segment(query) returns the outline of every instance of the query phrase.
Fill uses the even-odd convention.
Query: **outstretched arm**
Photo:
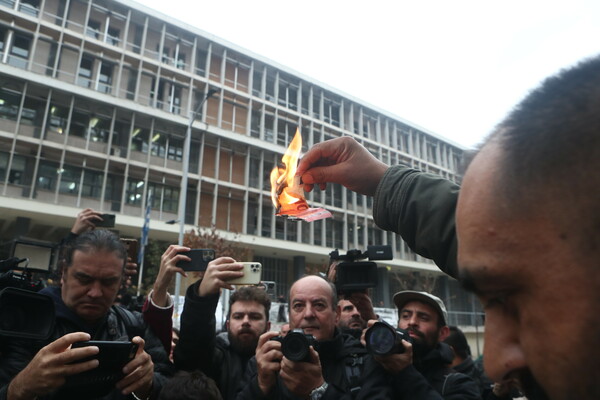
[[[377,159],[364,147],[351,137],[341,137],[315,144],[300,160],[297,170],[296,175],[301,177],[305,192],[310,192],[315,185],[319,185],[323,190],[328,182],[341,184],[350,190],[364,195],[373,196],[380,181],[388,167],[387,165]]]

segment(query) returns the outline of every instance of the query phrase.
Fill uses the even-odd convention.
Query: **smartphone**
[[[74,348],[78,348],[90,346],[95,346],[99,347],[99,353],[85,359],[78,360],[75,362],[82,362],[91,359],[98,359],[99,363],[98,368],[105,369],[111,369],[120,370],[130,361],[134,358],[138,347],[138,345],[129,341],[96,341],[92,340],[73,343],[71,347]]]
[[[131,261],[137,263],[138,261],[138,241],[135,239],[129,239],[121,238],[120,240],[123,244],[125,247],[127,254],[127,256],[131,258]]]
[[[181,268],[185,271],[205,271],[207,267],[209,262],[215,259],[215,251],[212,249],[193,249],[186,252],[180,252],[177,254],[182,254],[188,256],[192,261],[182,260],[178,261],[176,265],[177,267]]]
[[[104,396],[114,390],[116,383],[124,377],[122,370],[125,365],[134,358],[138,348],[137,344],[126,341],[85,341],[72,344],[72,348],[76,348],[88,346],[98,346],[100,351],[96,355],[75,361],[75,363],[83,362],[93,359],[98,359],[99,364],[96,368],[66,377],[66,383],[59,389],[55,398],[66,399],[76,399],[89,398],[90,394],[97,396]]]
[[[261,263],[257,262],[242,262],[244,275],[241,277],[233,279],[226,281],[231,284],[242,285],[254,285],[258,284],[261,280],[262,271],[262,267]]]
[[[115,214],[101,214],[100,216],[102,219],[102,221],[98,220],[93,220],[95,226],[98,227],[113,228],[115,225]]]

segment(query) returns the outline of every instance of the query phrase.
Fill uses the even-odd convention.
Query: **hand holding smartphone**
[[[262,267],[261,263],[257,262],[242,262],[243,266],[243,272],[245,274],[241,277],[232,279],[226,281],[231,284],[242,285],[254,285],[258,284],[261,280],[262,271]]]
[[[124,377],[122,370],[125,365],[135,358],[136,353],[138,349],[138,344],[127,341],[84,341],[71,344],[73,349],[88,346],[97,346],[99,349],[99,353],[76,361],[76,363],[83,362],[93,359],[98,359],[99,363],[98,367],[90,370],[73,375],[67,377],[65,383],[56,396],[56,398],[64,399],[89,398],[91,392],[96,396],[103,396],[115,389],[116,383]]]
[[[182,260],[177,262],[176,266],[183,269],[185,271],[205,271],[207,268],[209,262],[215,259],[215,251],[212,249],[193,249],[186,252],[180,252],[179,254],[185,255],[191,259],[190,261],[186,261]]]
[[[113,228],[115,225],[115,214],[99,214],[102,219],[102,221],[98,220],[93,220],[94,225],[97,227]]]

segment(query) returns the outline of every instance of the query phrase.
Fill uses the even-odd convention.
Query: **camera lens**
[[[397,335],[394,329],[382,324],[375,324],[367,331],[365,339],[369,350],[374,354],[381,355],[385,355],[390,353],[395,349]]]
[[[292,361],[305,361],[309,356],[309,348],[310,344],[304,334],[295,332],[289,332],[283,340],[282,345],[282,352],[286,358]]]

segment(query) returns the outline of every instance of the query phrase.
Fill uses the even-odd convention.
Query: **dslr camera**
[[[402,343],[402,339],[403,339],[413,344],[413,341],[406,330],[395,328],[386,322],[382,320],[372,325],[365,333],[366,349],[373,355],[381,355],[400,354],[405,352],[405,348]]]
[[[345,255],[340,255],[337,249],[330,253],[330,265],[336,261],[342,261],[337,265],[335,282],[338,294],[350,294],[348,293],[363,291],[369,288],[376,287],[378,283],[377,269],[377,265],[373,260],[391,260],[393,257],[391,246],[387,245],[377,246],[373,245],[367,247],[367,251],[362,252],[356,249],[348,250]],[[370,261],[359,261],[366,259]]]
[[[318,343],[313,335],[305,334],[302,329],[293,329],[288,332],[286,336],[279,336],[271,338],[271,340],[280,341],[282,352],[285,357],[292,361],[299,362],[297,361],[306,362],[310,361],[310,351],[309,347],[312,345],[316,350]]]

